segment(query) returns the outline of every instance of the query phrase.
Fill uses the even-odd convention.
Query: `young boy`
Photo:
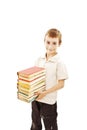
[[[31,130],[42,130],[42,127],[41,120],[42,118],[44,123],[45,129],[46,130],[58,130],[57,119],[57,90],[58,90],[64,87],[64,82],[68,77],[67,71],[65,66],[63,62],[60,60],[59,55],[57,52],[57,48],[61,45],[61,35],[60,31],[54,28],[49,30],[48,30],[46,34],[45,33],[44,43],[46,50],[46,52],[44,56],[39,58],[37,61],[36,66],[43,67],[46,69],[46,90],[42,92],[36,92],[35,94],[38,96],[36,100],[32,102],[32,123]]]

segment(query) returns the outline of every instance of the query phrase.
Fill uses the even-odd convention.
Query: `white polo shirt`
[[[56,55],[48,59],[50,60],[46,61],[46,57],[45,56],[43,57],[38,58],[38,60],[37,60],[35,65],[40,67],[44,67],[46,70],[46,90],[54,86],[58,83],[58,80],[64,79],[64,80],[68,78],[68,75],[67,70],[65,65],[60,59],[58,55],[57,53]],[[38,101],[41,102],[49,104],[54,104],[57,100],[57,91],[53,92],[49,94],[48,94],[40,100]]]

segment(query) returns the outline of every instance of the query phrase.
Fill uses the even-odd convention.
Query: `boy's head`
[[[46,50],[46,54],[50,56],[52,56],[56,54],[57,52],[57,47],[60,46],[61,42],[61,35],[60,31],[59,31],[56,29],[50,29],[50,31],[49,29],[45,35],[44,41]]]
[[[58,30],[54,28],[50,29],[46,32],[44,39],[45,42],[46,36],[53,38],[58,38],[58,42],[60,46],[61,45],[62,39],[61,40],[62,36],[59,30]]]

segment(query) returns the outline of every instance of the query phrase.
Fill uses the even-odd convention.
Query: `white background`
[[[86,0],[29,0],[0,0],[0,130],[29,130],[31,123],[31,104],[26,103],[21,101],[17,99],[17,90],[16,86],[17,80],[17,71],[27,68],[33,65],[37,57],[45,50],[43,41],[45,32],[50,28],[58,28],[62,33],[62,44],[59,50],[60,54],[67,66],[69,77],[65,84],[65,88],[58,92],[58,111],[59,115],[58,118],[59,130],[87,130],[87,93],[86,89],[87,85],[87,64],[86,59],[87,51],[86,47],[87,41],[87,9]]]

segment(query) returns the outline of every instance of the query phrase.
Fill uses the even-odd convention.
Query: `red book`
[[[31,78],[32,76],[36,76],[37,75],[45,72],[45,69],[41,67],[33,66],[35,67],[31,67],[27,69],[17,72],[17,76],[18,75],[22,76],[26,78]]]

